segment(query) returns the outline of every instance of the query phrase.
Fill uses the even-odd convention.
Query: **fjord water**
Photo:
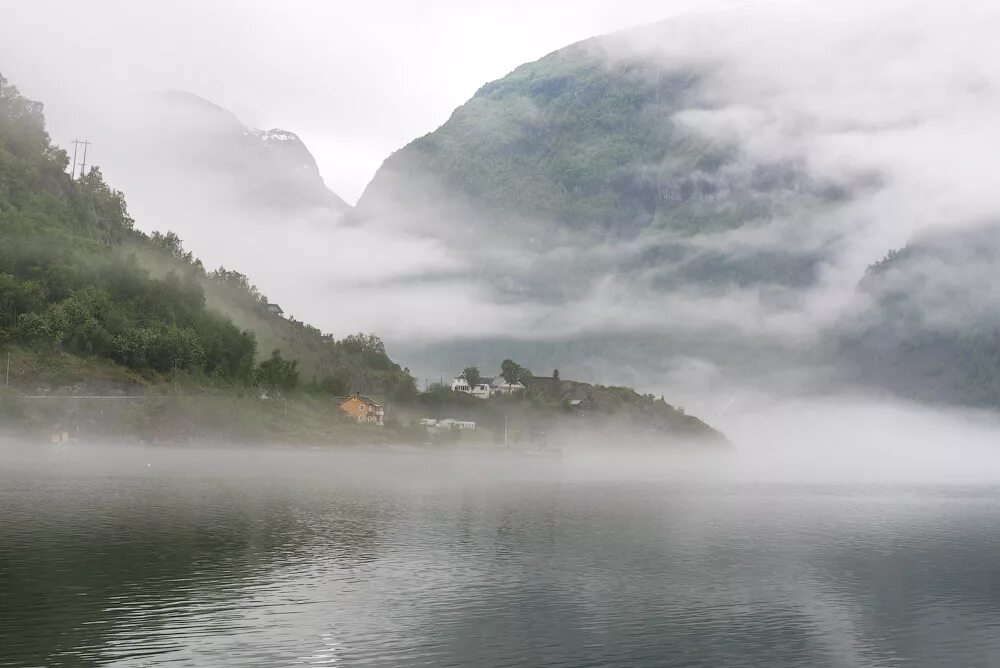
[[[245,450],[175,450],[155,448],[21,448],[3,457],[0,483],[0,665],[5,666],[929,666],[1000,666],[1000,489],[987,486],[772,484],[671,475],[667,460],[650,460],[631,470],[585,459]]]

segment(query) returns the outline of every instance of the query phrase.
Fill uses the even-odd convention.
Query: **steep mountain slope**
[[[698,88],[702,72],[692,65],[664,63],[654,54],[616,48],[629,34],[590,39],[522,66],[500,80],[485,85],[439,129],[407,145],[387,159],[358,203],[359,213],[372,217],[402,215],[412,224],[432,224],[442,213],[481,227],[527,220],[536,227],[549,222],[577,233],[630,238],[650,229],[690,233],[721,230],[803,206],[804,202],[843,198],[846,194],[833,183],[817,183],[799,163],[779,160],[747,166],[738,160],[739,146],[702,137],[676,121],[677,114],[703,104]]]
[[[36,353],[43,363],[75,356],[100,366],[110,364],[122,372],[109,374],[139,384],[151,384],[181,370],[200,383],[250,391],[261,384],[257,361],[269,359],[272,349],[280,348],[285,359],[297,361],[300,380],[326,393],[351,390],[403,395],[415,393],[414,379],[390,358],[375,337],[354,336],[339,341],[306,324],[267,313],[265,299],[242,273],[224,269],[208,272],[174,234],[147,234],[136,230],[122,193],[109,187],[96,167],[74,181],[67,173],[69,157],[49,141],[40,104],[26,99],[0,76],[0,345],[16,344]],[[36,390],[40,370],[16,366],[12,384]],[[87,379],[88,366],[63,364],[82,378],[63,377],[62,384]]]

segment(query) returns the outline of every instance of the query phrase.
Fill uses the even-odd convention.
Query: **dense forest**
[[[266,312],[267,300],[242,273],[222,268],[208,272],[174,233],[141,233],[130,217],[123,194],[108,185],[97,167],[72,179],[67,152],[53,145],[45,129],[42,104],[23,98],[17,88],[0,79],[0,345],[20,345],[31,351],[48,350],[111,363],[129,369],[148,382],[182,371],[210,383],[241,388],[290,389],[298,386],[332,394],[355,390],[407,396],[416,392],[413,378],[390,359],[378,337],[358,334],[339,341],[308,325]]]

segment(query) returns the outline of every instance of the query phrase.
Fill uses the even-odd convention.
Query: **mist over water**
[[[165,665],[527,665],[884,666],[991,665],[997,653],[998,596],[987,584],[1000,576],[994,556],[1000,547],[1000,480],[993,457],[968,457],[982,443],[967,425],[961,443],[956,421],[899,412],[875,417],[911,426],[909,460],[896,442],[878,447],[876,439],[841,440],[831,421],[818,425],[808,440],[790,443],[768,428],[734,454],[698,458],[634,452],[625,443],[565,452],[562,458],[536,458],[504,453],[329,452],[304,450],[5,445],[0,460],[0,629],[1,665]],[[855,409],[842,418],[859,425],[863,411]],[[803,424],[814,419],[813,407],[800,407]]]
[[[304,38],[291,51],[261,49],[259,37],[221,53],[219,36],[260,21],[228,1],[181,41],[190,12],[115,8],[103,1],[67,13],[74,33],[99,20],[170,16],[146,64],[125,76],[102,50],[149,34],[108,20],[95,52],[72,45],[80,60],[59,52],[66,34],[24,29],[58,2],[40,2],[0,29],[0,66],[53,105],[55,139],[87,138],[110,184],[125,191],[139,230],[174,230],[207,267],[242,271],[293,323],[341,336],[363,329],[385,337],[392,358],[422,385],[448,378],[468,364],[491,374],[512,358],[563,390],[536,414],[544,452],[505,447],[508,403],[489,404],[504,425],[454,437],[467,448],[422,444],[421,416],[472,419],[461,405],[381,397],[394,424],[362,435],[401,439],[393,446],[349,447],[362,425],[317,421],[301,438],[327,437],[340,448],[154,447],[97,443],[54,446],[0,433],[0,668],[8,666],[914,666],[1000,666],[1000,417],[996,412],[1000,305],[991,288],[998,266],[994,153],[1000,133],[1000,12],[986,1],[740,2],[589,40],[483,87],[445,128],[420,140],[431,159],[389,157],[353,212],[327,184],[354,202],[366,176],[389,151],[447,118],[416,100],[443,69],[413,64],[420,77],[370,65],[384,54],[331,51],[321,61]],[[449,0],[432,13],[419,3],[396,16],[387,11],[346,44],[403,54],[383,23],[401,24],[427,49],[423,20],[458,35],[460,4]],[[673,418],[697,416],[729,439],[686,443],[643,416],[654,407]],[[616,215],[648,195],[653,206],[628,220],[603,219],[572,173],[593,176],[593,194],[626,193]],[[601,416],[569,403],[625,384],[641,392],[628,414],[609,400]],[[273,24],[333,45],[319,13],[282,12]],[[206,375],[204,389],[239,390],[251,412],[280,409],[248,376],[231,386]],[[318,390],[317,411],[342,418],[331,395],[369,389],[361,364],[347,381]],[[613,129],[647,127],[628,161],[590,160],[622,149]],[[364,161],[333,164],[332,139],[354,136]],[[71,356],[38,329],[38,366]],[[136,385],[167,385],[167,365],[134,369]],[[548,11],[499,7],[525,30]],[[390,133],[374,141],[348,122],[359,115]],[[564,163],[548,162],[581,127],[587,129]],[[212,292],[207,309],[233,319],[237,309]],[[448,90],[457,105],[488,79],[477,72],[464,91]],[[172,72],[176,60],[206,65],[204,77]],[[645,103],[610,112],[598,103],[632,96]],[[334,82],[322,64],[333,60],[352,72]],[[510,171],[528,175],[526,187],[505,190]],[[942,404],[933,407],[892,398],[889,391]],[[491,77],[522,61],[497,59]],[[295,132],[326,138],[308,149]],[[641,157],[657,136],[662,154]],[[187,93],[135,93],[179,86]],[[39,411],[31,426],[52,427]],[[259,423],[271,439],[278,423]]]

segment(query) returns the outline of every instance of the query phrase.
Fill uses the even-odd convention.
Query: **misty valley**
[[[213,6],[15,1],[0,24],[0,666],[1000,666],[996,553],[1000,539],[1000,300],[991,285],[1000,267],[992,146],[1000,131],[1000,10],[987,3],[804,0],[791,2],[539,2],[531,14],[494,1],[322,5],[220,0]]]

